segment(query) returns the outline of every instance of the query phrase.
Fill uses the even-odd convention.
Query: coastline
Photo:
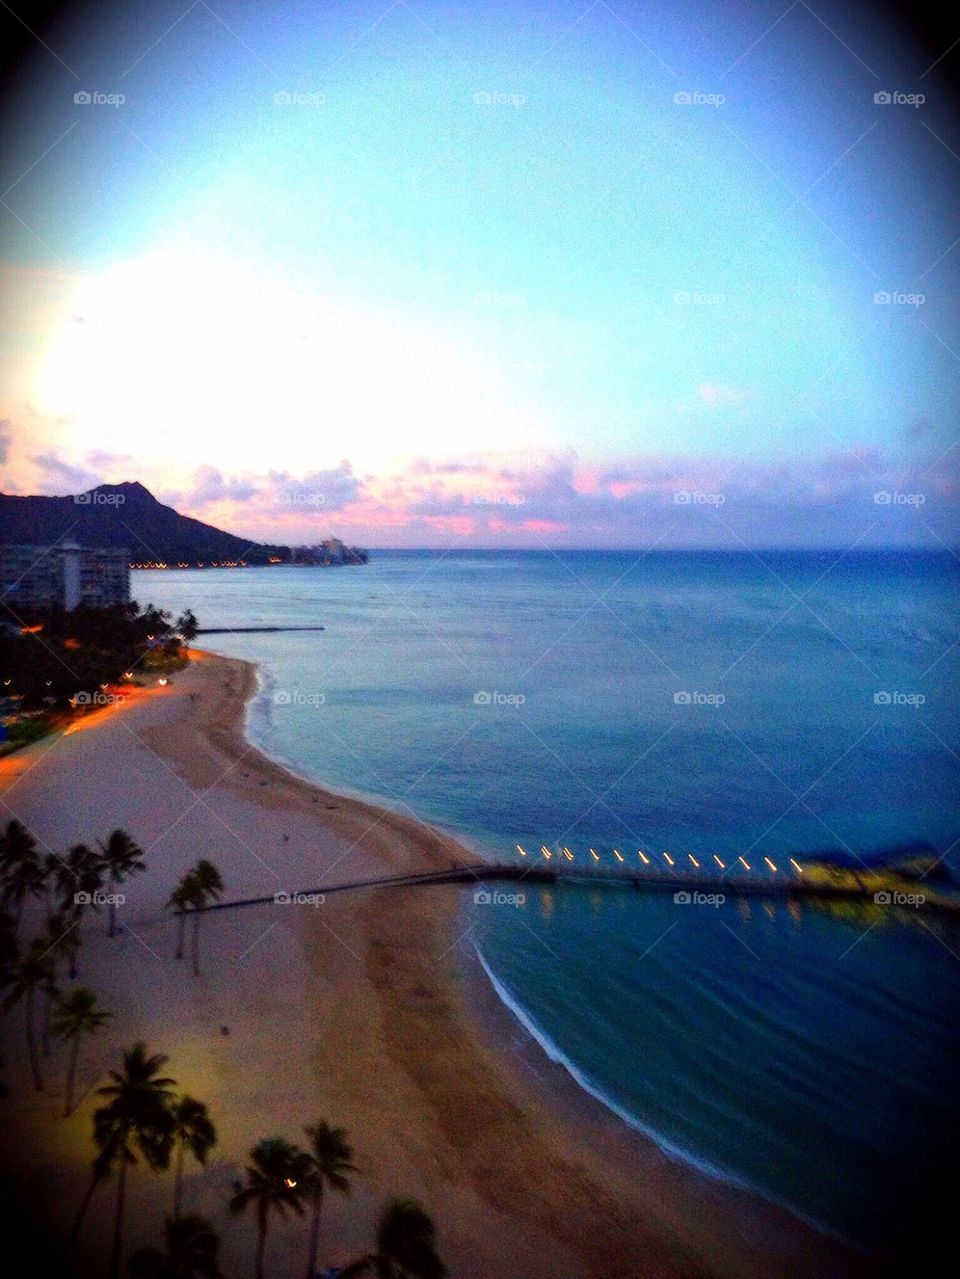
[[[206,930],[211,974],[191,988],[182,981],[148,1024],[151,1046],[175,1053],[162,1031],[192,1048],[188,1031],[174,1036],[171,1022],[224,1017],[255,1067],[279,1058],[285,1072],[278,1083],[273,1066],[244,1071],[204,1044],[196,1089],[202,1097],[215,1083],[239,1114],[225,1118],[217,1166],[190,1181],[209,1200],[236,1175],[246,1150],[262,1133],[251,1124],[290,1133],[321,1114],[346,1127],[356,1146],[362,1182],[351,1202],[330,1204],[325,1229],[334,1263],[363,1249],[377,1204],[393,1192],[418,1196],[437,1220],[441,1249],[452,1276],[632,1276],[737,1279],[866,1275],[867,1260],[784,1209],[672,1158],[590,1096],[521,1029],[489,984],[463,930],[460,888],[358,891],[317,910],[258,907]],[[220,853],[230,898],[254,881],[268,890],[309,884],[322,857],[325,881],[367,868],[438,866],[473,857],[457,841],[410,816],[302,780],[252,745],[244,734],[257,670],[248,662],[201,653],[175,687],[144,699],[112,732],[131,735],[170,771],[155,788],[187,788],[190,815],[204,807],[240,842],[230,863]],[[158,953],[172,931],[157,895],[133,922]],[[300,1271],[300,1237],[295,1227],[276,1230],[276,1276]],[[217,963],[234,934],[253,942],[255,962]],[[270,848],[247,832],[277,827],[285,828]],[[278,957],[265,940],[280,923],[287,935]],[[106,946],[89,958],[98,976],[82,976],[98,989]],[[144,985],[126,974],[142,1022]],[[28,769],[35,784],[58,752]],[[17,1127],[37,1122],[36,1105],[17,1116]],[[84,750],[104,734],[79,734]],[[85,764],[74,746],[71,777]],[[243,843],[251,843],[252,865],[242,858]],[[140,1212],[157,1207],[141,1195]]]

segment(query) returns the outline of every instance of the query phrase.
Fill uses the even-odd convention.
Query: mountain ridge
[[[296,547],[252,541],[186,515],[161,502],[137,480],[97,486],[77,495],[60,496],[0,494],[0,544],[52,545],[70,536],[82,545],[129,550],[132,563],[142,563],[206,567],[223,562],[262,565],[270,563],[323,564],[352,564],[366,562],[366,553],[331,537],[316,547]]]

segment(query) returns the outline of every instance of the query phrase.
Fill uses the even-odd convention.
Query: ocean
[[[172,610],[193,607],[203,626],[325,626],[323,633],[214,635],[201,644],[260,664],[263,686],[248,715],[251,739],[295,771],[441,825],[483,855],[507,858],[567,846],[577,860],[658,857],[785,862],[826,852],[868,859],[928,843],[960,874],[959,745],[955,712],[960,668],[957,564],[950,554],[891,552],[375,552],[366,567],[319,570],[288,568],[133,573],[134,597]],[[611,887],[558,886],[469,903],[471,939],[501,999],[583,1087],[666,1150],[726,1179],[750,1186],[847,1238],[875,1243],[888,1237],[960,1131],[957,1073],[960,1002],[960,928],[922,911],[737,899],[701,904]]]

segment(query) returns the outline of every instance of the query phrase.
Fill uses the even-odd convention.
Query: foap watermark
[[[709,693],[697,691],[678,691],[673,694],[674,705],[706,705],[718,707],[726,703],[726,696],[722,693]]]
[[[273,704],[279,706],[306,706],[316,708],[323,706],[326,700],[325,694],[314,692],[305,692],[298,689],[293,690],[276,690],[273,695]]]
[[[873,102],[877,105],[904,105],[918,108],[926,102],[925,94],[913,93],[906,93],[899,91],[876,91],[873,96]]]
[[[924,705],[927,697],[921,693],[909,693],[897,691],[880,691],[874,692],[873,699],[874,704],[881,705],[911,706],[915,708]]]
[[[924,894],[918,893],[905,893],[897,891],[880,890],[873,895],[874,904],[883,905],[906,906],[917,908],[925,904],[926,898]]]
[[[873,293],[873,303],[879,305],[910,306],[917,308],[925,304],[926,298],[925,294],[908,292],[897,290],[880,290]]]
[[[119,705],[123,704],[127,699],[125,695],[97,690],[93,692],[85,691],[78,692],[69,700],[73,706],[93,706],[97,707]]]
[[[873,496],[874,503],[878,505],[911,506],[919,507],[925,504],[926,496],[921,493],[908,493],[897,491],[884,491],[876,491]]]
[[[275,106],[298,106],[317,107],[325,104],[325,94],[318,92],[276,91],[273,96],[273,102]]]
[[[726,100],[726,96],[721,93],[705,93],[698,90],[693,91],[679,91],[673,94],[673,104],[678,105],[709,106],[718,109]]]
[[[473,697],[474,704],[480,706],[489,706],[489,705],[518,707],[524,704],[526,700],[525,695],[518,693],[507,693],[481,690],[476,692]]]
[[[702,905],[718,907],[725,903],[726,898],[723,893],[706,893],[699,891],[691,891],[681,890],[673,894],[674,903],[680,905]]]
[[[674,305],[723,305],[726,300],[726,295],[722,293],[708,293],[695,290],[679,290],[674,293]]]
[[[524,105],[527,98],[522,94],[485,91],[478,91],[473,96],[474,104],[483,106],[496,105],[504,105],[518,108]]]
[[[326,500],[325,494],[315,491],[293,490],[284,490],[277,493],[277,500],[280,505],[313,507],[325,505]]]
[[[472,496],[473,505],[497,505],[518,506],[523,505],[525,499],[523,495],[516,494],[486,493],[477,493]]]
[[[74,495],[73,498],[74,504],[81,505],[108,506],[120,506],[124,504],[126,499],[124,494],[105,492],[95,490]]]
[[[119,93],[105,93],[98,91],[77,91],[73,96],[73,100],[76,105],[87,105],[121,107],[126,101],[126,95]]]
[[[325,897],[323,893],[317,893],[294,891],[295,892],[279,891],[274,894],[274,904],[286,906],[292,905],[303,906],[309,906],[316,908],[325,903]]]
[[[498,890],[489,890],[481,888],[475,891],[473,900],[475,904],[482,905],[508,906],[520,908],[525,905],[527,899],[525,893],[509,893]]]
[[[125,895],[121,893],[108,893],[98,890],[92,893],[84,891],[79,891],[73,895],[74,904],[80,906],[89,906],[98,907],[102,905],[113,906],[124,906],[126,899]]]
[[[677,505],[702,505],[719,507],[725,503],[725,495],[721,493],[710,493],[699,491],[680,490],[674,493],[673,502]]]

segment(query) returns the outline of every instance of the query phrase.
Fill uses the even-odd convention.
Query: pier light
[[[801,874],[803,873],[803,868],[795,859],[791,857],[790,862],[797,872]]]
[[[542,845],[541,848],[541,852],[545,858],[545,859],[549,860],[552,856],[551,851],[547,847]]]
[[[594,848],[590,848],[589,851],[594,860],[599,861],[600,859],[599,855]]]
[[[650,865],[650,859],[642,850],[638,850],[638,855],[642,861],[644,865]]]
[[[700,869],[700,862],[692,854],[688,854],[688,858],[695,868]]]
[[[764,856],[764,861],[772,872],[776,873],[778,868],[772,860],[768,856]]]
[[[166,686],[168,683],[168,679],[165,677],[160,677],[158,680],[158,684],[161,686]]]
[[[296,1187],[297,1181],[292,1178],[288,1177],[284,1179],[284,1183],[288,1188],[292,1189]]]
[[[565,846],[562,850],[567,860],[572,862],[575,859],[570,849]]]
[[[726,869],[725,863],[722,861],[718,855],[714,854],[713,858],[718,865],[722,869]]]
[[[745,859],[742,855],[738,857],[738,861],[748,870],[751,870],[751,866]]]
[[[671,867],[675,866],[675,861],[668,852],[664,852],[663,856],[666,861]]]
[[[517,844],[516,848],[518,852],[521,856],[527,856],[526,852],[521,845]]]
[[[617,849],[613,849],[613,852],[616,857],[621,864],[624,860],[621,854]]]

